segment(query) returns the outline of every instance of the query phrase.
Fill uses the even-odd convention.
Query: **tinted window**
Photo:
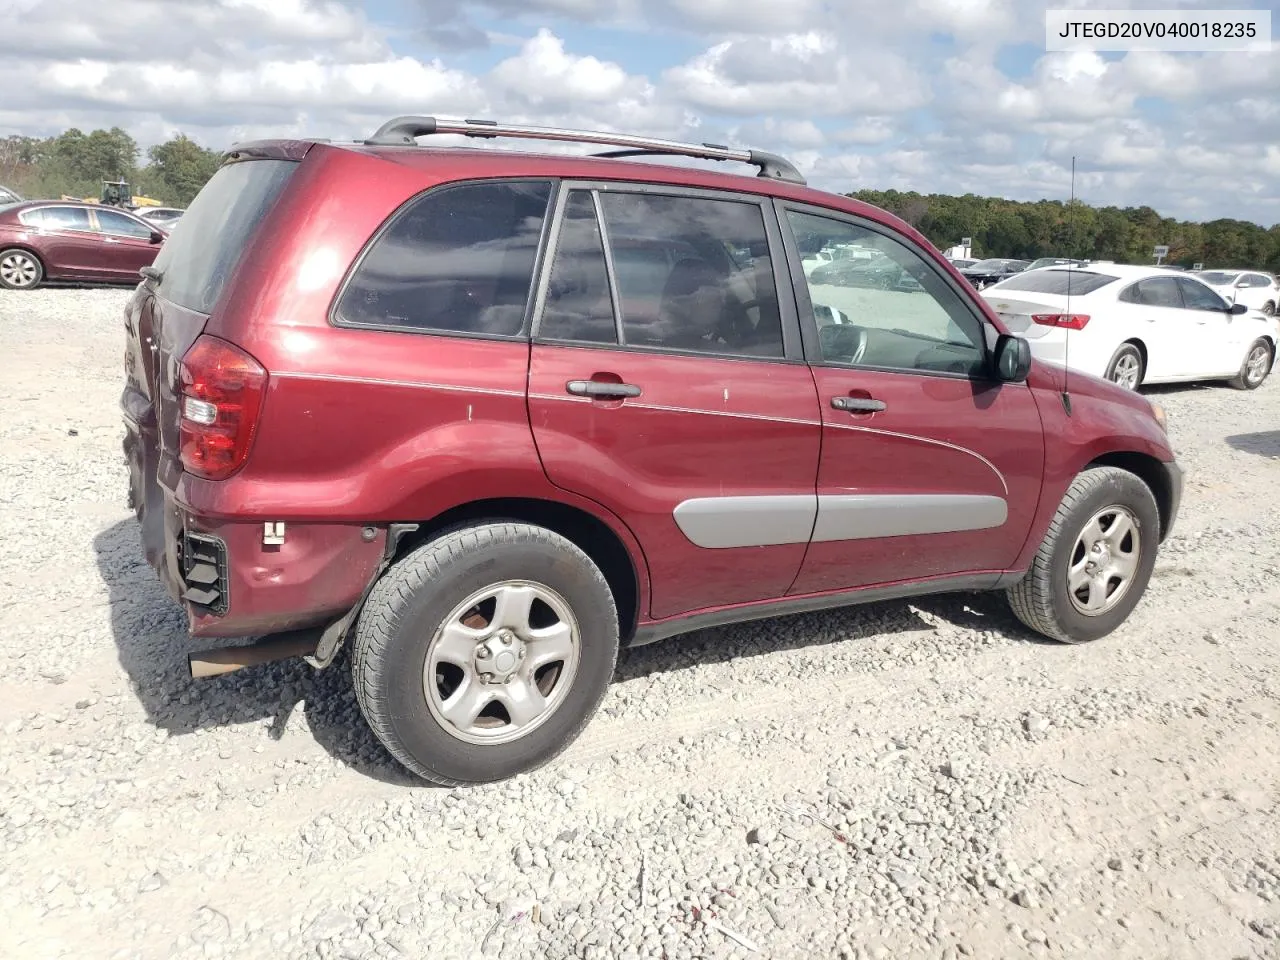
[[[42,210],[40,225],[47,230],[91,231],[88,211],[84,208],[68,207],[47,207]]]
[[[1218,286],[1228,285],[1234,283],[1238,274],[1222,271],[1209,271],[1200,273],[1200,278],[1207,283]]]
[[[1265,275],[1257,274],[1250,274],[1246,276],[1244,286],[1259,288],[1267,287],[1271,285],[1271,279]]]
[[[757,204],[725,200],[607,192],[599,195],[608,245],[613,260],[624,343],[640,346],[735,355],[782,357],[783,351],[781,323],[768,240],[761,209]]]
[[[132,218],[116,212],[104,210],[99,210],[96,214],[101,231],[108,234],[149,240],[152,229]]]
[[[1180,286],[1184,303],[1188,309],[1222,311],[1227,310],[1227,304],[1218,294],[1203,284],[1196,281],[1184,278],[1178,278],[1176,282]]]
[[[603,244],[592,193],[586,191],[572,191],[567,200],[549,280],[546,300],[538,331],[539,337],[560,340],[608,343],[617,343],[616,323]]]
[[[1127,289],[1121,299],[1131,302],[1149,306],[1172,308],[1183,308],[1183,303],[1178,287],[1178,281],[1174,278],[1154,278],[1140,281]]]
[[[187,213],[161,248],[153,266],[163,274],[157,289],[161,296],[196,312],[207,313],[212,311],[256,228],[272,206],[297,166],[296,162],[279,160],[252,160],[228,164],[220,168],[194,199]]]
[[[985,368],[982,322],[953,289],[914,249],[895,239],[852,223],[791,211],[787,217],[801,249],[852,242],[875,253],[857,268],[821,275],[816,269],[808,282],[824,362],[906,370],[944,372],[977,375]]]
[[[1076,270],[1039,269],[1016,275],[988,289],[1002,291],[1013,290],[1064,295],[1085,295],[1115,281],[1116,277],[1099,273]]]
[[[337,314],[345,324],[401,327],[409,329],[514,336],[521,333],[551,187],[547,182],[474,182],[427,193],[398,214],[365,255],[340,300]],[[175,233],[185,226],[189,213],[175,226]]]

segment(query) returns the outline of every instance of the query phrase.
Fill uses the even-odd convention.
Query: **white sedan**
[[[1232,305],[1194,276],[1155,267],[1095,264],[1080,268],[1047,268],[1018,274],[983,290],[982,294],[1013,332],[1029,340],[1035,358],[1102,377],[1133,390],[1141,384],[1204,380],[1228,380],[1241,389],[1256,389],[1271,371],[1280,334],[1278,321],[1242,304]]]
[[[1256,309],[1270,315],[1275,315],[1280,304],[1280,284],[1274,276],[1258,271],[1220,270],[1199,271],[1195,276],[1212,287],[1230,303],[1243,303],[1251,309]]]

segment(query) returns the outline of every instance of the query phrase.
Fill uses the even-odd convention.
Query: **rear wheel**
[[[1159,512],[1150,488],[1136,475],[1116,467],[1098,467],[1085,470],[1070,485],[1031,567],[1022,580],[1006,592],[1014,613],[1028,627],[1055,640],[1074,644],[1098,639],[1119,627],[1138,604],[1147,587],[1155,561],[1160,531]]]
[[[1133,343],[1124,343],[1114,354],[1106,370],[1106,379],[1129,390],[1137,390],[1141,384],[1145,370],[1141,352]]]
[[[1252,390],[1260,386],[1265,380],[1270,372],[1272,364],[1272,347],[1266,339],[1257,339],[1250,347],[1244,360],[1239,374],[1231,381],[1231,385],[1239,389]]]
[[[353,671],[358,704],[377,737],[397,760],[422,778],[448,785],[472,784],[504,779],[547,763],[576,738],[598,706],[612,676],[619,642],[618,616],[610,589],[596,565],[570,541],[544,528],[513,522],[484,524],[455,530],[421,547],[396,564],[373,589],[360,617],[354,644]]]
[[[0,287],[11,289],[32,289],[39,285],[43,277],[43,266],[37,255],[25,250],[12,248],[0,251]]]

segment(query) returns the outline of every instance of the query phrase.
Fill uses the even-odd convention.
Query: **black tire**
[[[1080,473],[1069,487],[1027,574],[1006,592],[1013,612],[1030,629],[1066,644],[1093,641],[1110,633],[1123,623],[1142,598],[1155,563],[1160,531],[1159,511],[1150,489],[1138,476],[1116,467],[1095,467]],[[1082,614],[1071,600],[1067,574],[1084,528],[1095,516],[1111,507],[1123,508],[1133,517],[1138,531],[1137,566],[1127,588],[1113,607],[1097,615]]]
[[[0,286],[6,289],[25,290],[35,289],[44,278],[44,267],[39,257],[31,251],[19,248],[0,249]]]
[[[612,593],[603,575],[587,555],[567,539],[542,527],[516,522],[495,522],[455,529],[418,548],[390,568],[373,589],[361,613],[353,641],[353,679],[358,702],[371,729],[394,758],[419,777],[449,786],[492,782],[534,769],[552,760],[578,736],[594,714],[612,678],[619,644],[618,616]],[[555,592],[568,606],[579,627],[578,663],[561,701],[539,726],[506,743],[471,743],[457,737],[429,706],[423,679],[428,649],[448,616],[476,592],[505,581],[531,582]]]
[[[1105,379],[1135,391],[1140,387],[1145,376],[1145,363],[1140,349],[1132,343],[1124,343],[1117,350],[1107,365]],[[1131,383],[1124,382],[1121,371],[1129,369],[1129,364],[1136,364],[1136,380]]]
[[[1255,390],[1268,378],[1273,361],[1273,353],[1271,344],[1265,338],[1260,338],[1251,344],[1245,356],[1239,373],[1230,381],[1230,385],[1240,390]],[[1260,369],[1255,365],[1261,351],[1265,353]]]

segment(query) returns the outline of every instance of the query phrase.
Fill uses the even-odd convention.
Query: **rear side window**
[[[336,317],[344,325],[517,337],[522,331],[543,225],[552,188],[549,182],[491,182],[464,183],[427,193],[402,210],[368,249],[339,300]]]
[[[1180,309],[1184,306],[1177,279],[1170,277],[1161,277],[1142,280],[1123,291],[1119,299],[1126,302],[1150,306]]]
[[[166,299],[194,311],[207,314],[212,311],[256,228],[274,204],[297,165],[293,160],[251,160],[229,164],[220,168],[200,192],[161,248],[153,266],[162,273],[157,292]]]
[[[1093,272],[1074,270],[1039,269],[1011,277],[991,289],[1024,291],[1049,294],[1078,296],[1088,294],[1116,280],[1114,276]]]
[[[85,208],[69,207],[48,207],[43,208],[38,224],[46,230],[90,231],[91,227],[88,212]]]
[[[568,197],[538,333],[539,339],[605,343],[732,356],[783,357],[781,321],[767,234],[760,206],[756,203],[695,197],[603,191],[575,190]]]

